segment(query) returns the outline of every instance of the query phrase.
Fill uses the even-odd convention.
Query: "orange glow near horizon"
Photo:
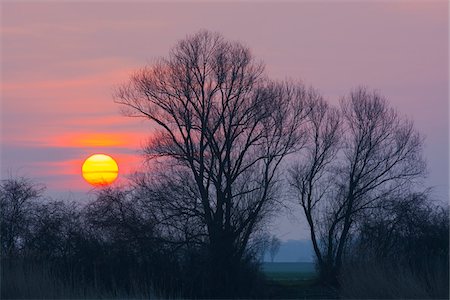
[[[78,133],[73,133],[62,136],[57,137],[53,142],[54,145],[59,145],[78,147],[76,146],[89,147],[121,147],[138,146],[142,137],[142,136],[137,133],[91,133],[82,132]]]
[[[115,160],[111,156],[103,154],[95,154],[87,158],[83,164],[82,169],[82,175],[85,180],[90,184],[94,186],[103,186],[111,184],[115,181],[118,176],[118,166]]]

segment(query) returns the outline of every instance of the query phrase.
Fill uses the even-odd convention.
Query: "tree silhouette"
[[[198,197],[192,197],[190,206],[201,219],[206,232],[213,277],[218,289],[227,290],[233,280],[238,265],[255,230],[272,210],[276,199],[276,180],[280,164],[285,157],[297,149],[303,140],[302,124],[308,112],[306,104],[309,93],[302,85],[284,82],[280,83],[269,80],[264,74],[264,67],[254,59],[247,48],[238,43],[226,41],[220,34],[202,31],[179,42],[167,57],[160,60],[152,66],[143,68],[135,73],[127,84],[120,86],[115,96],[116,102],[121,104],[127,115],[148,118],[157,127],[145,151],[149,159],[164,157],[168,165],[175,163],[179,169],[187,170],[195,185]]]
[[[414,128],[412,122],[403,118],[393,109],[388,106],[387,100],[375,92],[371,92],[364,88],[358,88],[341,101],[340,113],[330,109],[324,104],[316,106],[310,118],[308,153],[292,173],[292,184],[297,193],[310,228],[311,237],[322,275],[329,280],[335,281],[341,267],[344,253],[351,231],[369,210],[379,207],[387,196],[406,192],[414,181],[422,176],[425,170],[425,163],[422,157],[422,148],[423,140]]]
[[[7,257],[11,257],[17,255],[23,244],[28,232],[35,200],[41,197],[44,187],[37,184],[26,178],[19,177],[2,180],[0,184],[0,204],[1,238],[2,254]]]
[[[273,262],[275,257],[279,250],[281,245],[281,241],[275,236],[272,236],[271,240],[270,241],[269,248],[269,252],[271,260],[271,262]]]

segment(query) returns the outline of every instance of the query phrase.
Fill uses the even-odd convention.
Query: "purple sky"
[[[139,167],[139,147],[145,141],[149,128],[147,123],[121,116],[111,97],[114,86],[125,81],[132,70],[165,55],[178,40],[201,29],[219,31],[228,39],[241,41],[252,49],[256,57],[265,61],[269,76],[282,79],[287,78],[299,79],[318,88],[332,104],[357,85],[365,85],[384,94],[399,111],[413,119],[418,130],[426,136],[425,154],[429,164],[429,177],[427,184],[434,187],[434,196],[448,202],[448,66],[448,19],[449,3],[445,1],[371,1],[357,2],[331,1],[309,2],[303,1],[282,3],[270,2],[218,3],[194,2],[169,3],[135,2],[76,2],[72,3],[5,1],[1,5],[1,69],[2,73],[1,148],[1,165],[2,177],[12,174],[29,176],[47,185],[50,193],[72,192],[78,195],[86,194],[91,188],[80,177],[81,162],[91,153],[104,152],[117,158],[123,175]],[[284,238],[298,238],[298,231],[292,228],[292,222],[281,222],[280,233]]]

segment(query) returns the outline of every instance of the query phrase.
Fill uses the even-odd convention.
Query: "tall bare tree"
[[[332,167],[340,147],[342,128],[342,123],[340,114],[338,110],[329,106],[317,92],[313,95],[317,104],[312,106],[311,112],[308,116],[307,130],[308,134],[308,140],[300,162],[295,165],[291,170],[292,185],[298,193],[299,202],[302,208],[310,229],[310,236],[320,269],[323,270],[327,268],[325,258],[321,250],[320,239],[320,233],[324,203],[329,201],[328,196],[331,191],[329,182],[332,180],[331,176]]]
[[[155,65],[141,69],[132,76],[129,82],[118,89],[114,99],[124,107],[127,115],[147,118],[154,123],[156,129],[145,151],[149,158],[164,157],[168,164],[175,162],[178,168],[186,169],[194,181],[198,196],[192,199],[192,207],[197,207],[206,231],[208,245],[215,272],[224,274],[241,259],[253,232],[272,208],[276,199],[275,188],[277,175],[281,160],[301,145],[303,134],[300,126],[308,112],[305,103],[309,92],[300,84],[272,82],[264,74],[264,66],[252,57],[249,49],[238,43],[226,41],[220,34],[202,31],[179,42],[166,58],[159,60]]]
[[[310,136],[309,153],[303,159],[302,164],[292,171],[293,186],[298,193],[300,202],[309,224],[314,248],[321,271],[327,279],[334,280],[340,270],[345,249],[352,229],[367,211],[383,204],[381,199],[408,188],[410,184],[423,175],[425,170],[425,163],[422,157],[422,148],[423,140],[414,128],[412,122],[402,117],[393,109],[389,107],[386,99],[375,92],[371,92],[364,88],[358,88],[340,102],[340,116],[335,112],[326,112],[325,105],[317,106],[318,112],[311,114],[310,123]]]

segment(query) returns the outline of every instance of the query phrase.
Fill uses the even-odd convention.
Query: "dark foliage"
[[[448,298],[449,286],[449,207],[434,206],[425,193],[415,193],[402,197],[395,197],[391,199],[385,199],[383,207],[366,216],[360,227],[355,233],[345,261],[345,270],[341,276],[344,295],[360,298]],[[372,270],[373,272],[364,272],[364,270]]]
[[[41,188],[26,179],[10,179],[2,181],[2,230],[1,241],[5,248],[2,252],[2,298],[29,297],[59,298],[114,297],[212,297],[218,294],[214,271],[215,267],[204,244],[187,244],[185,237],[160,220],[165,216],[157,213],[148,213],[154,200],[148,193],[146,198],[142,199],[142,191],[108,188],[99,191],[95,200],[82,207],[74,204],[58,201],[45,200],[40,196]],[[229,293],[248,297],[261,295],[261,291],[256,288],[263,279],[259,274],[258,265],[253,255],[249,255],[234,266],[233,277],[223,277],[223,288],[234,287]]]

